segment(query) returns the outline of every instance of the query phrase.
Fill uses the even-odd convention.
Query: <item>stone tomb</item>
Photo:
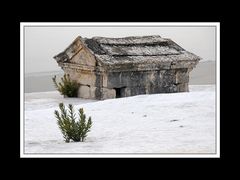
[[[90,39],[81,37],[79,36],[64,51],[54,57],[58,64],[72,80],[76,80],[80,85],[77,97],[93,99],[106,99],[132,96],[142,94],[167,93],[188,92],[189,73],[194,68],[201,58],[185,50],[170,39],[162,38],[158,36],[127,37],[123,38],[116,38],[94,37]]]

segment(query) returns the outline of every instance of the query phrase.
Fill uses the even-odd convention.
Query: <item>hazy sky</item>
[[[164,38],[169,38],[178,44],[186,50],[191,52],[203,58],[203,60],[215,60],[215,27],[81,27],[24,27],[25,37],[24,36],[25,48],[24,46],[25,54],[25,73],[43,72],[50,71],[56,71],[60,70],[56,62],[52,57],[64,50],[77,36],[87,37],[90,38],[94,36],[115,37],[135,36],[150,35],[159,35]]]

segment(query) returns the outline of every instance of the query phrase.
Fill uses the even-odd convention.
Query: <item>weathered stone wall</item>
[[[77,71],[73,69],[69,69],[67,68],[63,71],[68,74],[70,75],[71,80],[75,80],[79,84],[78,97],[90,99],[96,99],[96,95],[95,92],[97,88],[96,87],[96,76],[95,72],[87,71]]]
[[[96,94],[95,92],[97,88],[96,85],[97,80],[97,76],[95,72],[94,68],[87,68],[81,65],[81,66],[68,63],[65,63],[61,65],[61,66],[66,74],[69,74],[71,80],[74,80],[79,84],[78,97],[90,99],[97,99]]]
[[[106,73],[102,72],[96,72],[95,70],[87,69],[89,70],[78,69],[76,65],[73,69],[69,63],[63,67],[65,73],[69,74],[71,79],[76,81],[80,84],[79,90],[78,97],[90,99],[105,99],[116,98],[116,89],[120,87],[120,96],[125,97],[143,94],[168,93],[183,92],[188,92],[189,72],[191,69],[184,68],[180,69],[165,69],[161,70],[149,71],[136,71],[114,72],[110,72]]]
[[[114,90],[117,88],[121,88],[121,96],[124,97],[142,94],[166,93],[183,92],[188,91],[188,87],[189,75],[188,69],[173,69],[169,70],[147,71],[120,72],[110,72],[105,75],[103,86],[109,90],[105,92],[103,99],[109,98],[113,98],[114,94]]]
[[[78,97],[90,99],[97,99],[101,98],[101,96],[95,92],[100,92],[99,90],[100,88],[98,75],[96,73],[96,61],[94,56],[90,53],[88,49],[87,50],[78,39],[74,42],[76,44],[78,48],[74,55],[74,56],[71,57],[70,62],[66,63],[58,64],[61,66],[65,73],[70,75],[71,80],[75,80],[79,84]]]
[[[87,66],[89,67],[90,66],[94,67],[95,65],[96,67],[96,61],[94,57],[89,51],[88,49],[87,49],[83,46],[72,58],[70,61],[72,63],[74,63]]]

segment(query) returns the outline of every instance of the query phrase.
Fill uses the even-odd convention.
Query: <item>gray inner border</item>
[[[215,60],[215,69],[216,67],[215,74],[215,153],[25,153],[25,97],[23,100],[23,132],[24,130],[23,137],[23,154],[30,155],[212,155],[217,154],[217,102],[217,63],[218,63],[216,59]],[[217,58],[217,26],[213,25],[203,26],[205,25],[181,25],[183,26],[177,25],[157,25],[153,26],[153,25],[148,26],[148,25],[144,26],[136,25],[137,26],[131,25],[80,25],[79,26],[73,25],[65,25],[67,26],[61,25],[42,25],[38,26],[32,25],[25,25],[27,26],[23,26],[23,60],[23,71],[24,75],[23,78],[25,79],[25,49],[26,51],[25,44],[25,27],[113,27],[111,28],[118,27],[169,27],[215,27],[215,58]],[[23,94],[25,94],[25,80],[23,86],[24,90]],[[83,158],[90,158],[88,157],[80,157]],[[159,158],[163,158],[161,157],[156,157]],[[120,158],[122,157],[118,157],[116,158]]]

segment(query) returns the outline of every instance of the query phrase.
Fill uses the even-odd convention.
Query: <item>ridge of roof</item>
[[[187,51],[170,39],[164,38],[158,35],[154,35],[150,36],[132,36],[120,38],[97,37],[89,38],[83,38],[79,36],[62,52],[53,57],[58,62],[66,62],[70,60],[81,48],[81,44],[87,47],[90,51],[97,59],[103,63],[107,64],[122,63],[128,63],[132,62],[137,63],[149,63],[157,61],[183,61],[181,60],[190,61],[199,61],[201,58],[192,53]]]

